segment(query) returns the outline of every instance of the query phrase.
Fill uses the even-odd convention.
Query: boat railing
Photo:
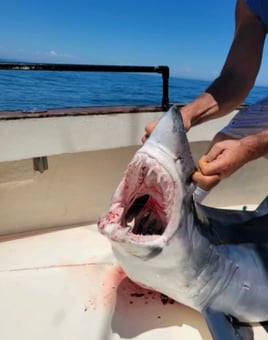
[[[62,71],[69,72],[67,71],[78,72],[103,72],[126,73],[141,73],[160,74],[162,77],[162,88],[161,109],[167,109],[169,106],[169,66],[142,66],[120,65],[104,65],[82,64],[69,64],[35,63],[30,63],[0,62],[0,70],[9,70],[40,71]]]

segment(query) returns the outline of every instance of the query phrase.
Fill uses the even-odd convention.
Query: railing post
[[[162,74],[162,106],[164,109],[168,109],[169,105],[169,67],[165,66],[163,66],[162,69],[163,69]]]

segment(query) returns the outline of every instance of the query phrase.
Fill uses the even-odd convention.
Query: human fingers
[[[149,123],[145,126],[145,131],[147,135],[150,135],[151,133],[158,123],[158,120],[154,120],[156,121],[153,121]]]
[[[203,166],[202,172],[207,175],[215,174],[219,174],[222,179],[228,177],[250,160],[248,156],[249,155],[248,148],[243,146],[240,140],[231,139],[227,139],[220,142],[215,143],[206,155],[207,159],[207,163],[203,165],[203,164],[199,165],[202,167]]]
[[[221,147],[219,144],[214,144],[208,152],[207,154],[201,157],[198,164],[201,171],[203,175],[209,176],[216,175],[222,175],[224,168],[225,170],[227,158],[226,160],[227,154],[226,149]]]
[[[156,126],[158,122],[158,120],[154,120],[156,121],[153,121],[149,123],[145,126],[145,133],[143,137],[142,138],[142,143],[146,143],[145,142],[149,137],[151,133]]]
[[[224,142],[220,141],[221,142],[217,142],[213,144],[212,144],[210,148],[203,159],[203,161],[205,161],[207,163],[211,162],[215,160],[222,154],[225,149],[224,144]]]
[[[193,181],[202,189],[208,191],[209,191],[214,187],[220,182],[220,179],[218,175],[207,176],[202,174],[200,171],[196,171],[192,176]]]
[[[144,135],[141,139],[142,144],[144,144],[149,137],[149,135],[145,134]]]

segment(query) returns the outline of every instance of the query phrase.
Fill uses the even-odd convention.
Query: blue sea
[[[28,111],[41,110],[52,108],[118,105],[160,105],[162,97],[162,79],[160,75],[125,73],[110,73],[82,72],[46,71],[0,70],[0,110],[23,110]],[[205,90],[209,83],[208,81],[188,79],[184,79],[171,77],[169,80],[169,95],[170,103],[187,103]],[[268,94],[268,87],[255,86],[244,103],[250,104],[260,99]]]

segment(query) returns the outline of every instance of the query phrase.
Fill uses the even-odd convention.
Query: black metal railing
[[[11,63],[0,63],[0,70],[14,70],[37,71],[66,71],[89,72],[113,72],[146,73],[157,73],[162,75],[162,106],[164,110],[169,107],[169,66],[137,66],[115,65],[98,65],[76,64],[62,64],[40,63]]]

